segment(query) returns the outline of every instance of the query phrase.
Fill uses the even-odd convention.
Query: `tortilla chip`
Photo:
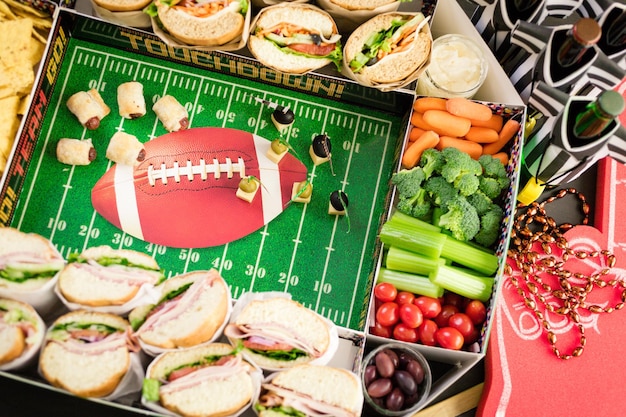
[[[6,98],[0,99],[0,155],[8,159],[19,125],[19,120],[17,114],[18,108],[20,104],[20,98],[16,96],[12,96]]]
[[[42,59],[45,48],[45,44],[40,41],[33,36],[30,42],[30,62],[33,67],[37,65]]]
[[[24,95],[29,93],[34,82],[34,72],[30,56],[31,47],[32,21],[28,19],[16,19],[18,20],[4,21],[0,22],[0,99],[12,95]]]

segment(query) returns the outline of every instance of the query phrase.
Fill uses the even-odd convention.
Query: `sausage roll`
[[[127,119],[135,119],[141,117],[146,114],[146,105],[143,93],[143,86],[140,82],[134,81],[126,82],[119,85],[117,91],[117,98],[120,116],[121,116]]]
[[[64,164],[71,165],[88,165],[95,159],[97,154],[91,139],[80,140],[80,139],[61,138],[57,144],[56,153],[58,161]]]
[[[177,131],[187,129],[189,126],[189,117],[186,108],[182,105],[173,96],[167,95],[161,98],[154,104],[152,108],[163,125],[169,132]]]
[[[106,104],[96,89],[91,89],[88,91],[81,91],[74,94],[67,100],[67,107],[77,118],[84,127],[90,130],[94,130],[98,128],[102,119],[110,113],[110,109]]]
[[[112,137],[106,151],[106,157],[116,163],[133,166],[144,160],[145,156],[145,149],[143,144],[133,135],[123,132],[116,132]]]

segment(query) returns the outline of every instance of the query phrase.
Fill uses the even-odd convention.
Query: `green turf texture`
[[[190,271],[217,268],[228,283],[235,299],[245,292],[278,291],[291,293],[293,298],[341,326],[356,330],[364,330],[372,272],[375,267],[376,234],[386,208],[390,174],[394,169],[403,131],[401,116],[309,95],[230,76],[126,52],[72,38],[67,50],[11,225],[24,231],[38,233],[50,239],[64,255],[100,245],[138,250],[152,255],[169,276]],[[93,211],[90,200],[91,188],[111,164],[105,157],[108,140],[119,129],[146,141],[167,133],[151,109],[152,103],[165,94],[173,95],[189,110],[191,127],[228,127],[249,131],[270,140],[280,136],[270,119],[272,109],[255,101],[255,95],[289,107],[295,112],[296,121],[284,136],[308,168],[314,187],[312,201],[307,205],[294,203],[267,226],[244,238],[220,247],[197,249],[178,249],[154,245],[125,234]],[[96,87],[112,111],[95,131],[85,130],[64,104],[72,94]],[[91,165],[71,167],[58,162],[55,155],[56,143],[62,137],[82,139],[91,137],[99,155]],[[126,120],[118,115],[116,86],[131,79],[143,83],[148,112],[140,119]],[[315,167],[307,152],[312,138],[319,133],[329,134],[332,146],[332,161]],[[348,217],[328,215],[329,194],[335,190],[343,190],[349,197]],[[181,216],[188,209],[181,201]]]

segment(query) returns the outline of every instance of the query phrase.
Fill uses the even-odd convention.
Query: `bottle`
[[[607,90],[600,94],[596,100],[588,104],[583,112],[576,117],[573,132],[575,137],[579,139],[591,139],[601,134],[606,127],[622,113],[625,105],[623,96],[618,92],[611,90]]]
[[[597,21],[591,18],[582,18],[572,25],[567,34],[566,39],[559,49],[557,56],[557,62],[561,67],[566,68],[571,66],[579,62],[590,47],[597,43],[600,40],[602,32],[601,27]]]

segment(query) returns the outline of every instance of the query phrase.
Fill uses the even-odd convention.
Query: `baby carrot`
[[[492,155],[492,157],[499,159],[503,164],[503,165],[507,165],[509,161],[509,156],[507,152],[501,151],[502,152],[498,152]]]
[[[491,118],[487,121],[483,121],[474,119],[470,119],[472,126],[485,127],[491,128],[498,132],[502,129],[504,121],[502,115],[496,114],[492,114]]]
[[[417,98],[413,104],[413,108],[415,112],[423,113],[427,110],[431,110],[435,109],[440,110],[446,110],[446,106],[447,100],[443,98],[431,97],[420,97],[422,98]]]
[[[491,118],[492,112],[489,106],[461,97],[447,99],[446,107],[447,111],[452,114],[457,116],[464,117],[469,119],[486,121]]]
[[[492,143],[498,140],[498,132],[490,128],[483,127],[477,126],[472,126],[464,137],[468,140],[482,144],[487,143]]]
[[[413,142],[419,138],[425,131],[425,130],[416,126],[411,126],[409,133],[409,137],[408,138],[410,142]]]
[[[432,126],[431,126],[427,123],[425,121],[423,117],[423,113],[414,112],[411,116],[411,124],[424,130],[433,130]]]
[[[410,169],[416,166],[420,160],[423,151],[429,148],[434,148],[439,141],[439,135],[433,131],[425,131],[415,142],[411,142],[407,149],[406,148],[401,161],[404,168]]]
[[[483,150],[483,154],[494,154],[502,150],[503,147],[516,135],[519,130],[520,126],[519,122],[513,119],[509,119],[504,125],[502,129],[499,133],[498,141],[484,145]]]
[[[447,136],[440,136],[436,149],[441,150],[448,147],[454,147],[470,155],[474,159],[478,159],[482,153],[482,146],[478,143],[467,140],[466,139]]]
[[[463,137],[469,130],[471,126],[470,120],[464,117],[460,117],[452,114],[446,111],[438,110],[428,110],[423,114],[423,118],[426,123],[431,126],[434,131],[441,135],[456,137]]]

